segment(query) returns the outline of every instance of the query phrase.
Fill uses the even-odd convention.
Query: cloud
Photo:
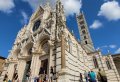
[[[64,6],[66,16],[73,15],[74,13],[78,14],[82,5],[82,4],[81,0],[61,0]],[[41,6],[45,5],[48,0],[22,0],[22,1],[30,3],[29,4],[33,10],[34,12],[35,10],[40,4]],[[56,0],[51,0],[49,1],[52,8],[56,7],[55,6],[55,4]]]
[[[0,0],[0,11],[4,12],[5,13],[11,13],[13,8],[15,7],[14,1],[12,0]]]
[[[65,14],[68,16],[69,15],[73,15],[74,13],[79,14],[80,10],[82,6],[82,4],[81,0],[62,0],[65,10]]]
[[[107,49],[112,48],[110,49],[114,49],[118,46],[113,44],[112,44],[110,45],[106,45],[96,48],[97,50],[100,49],[105,49],[106,48]]]
[[[97,29],[101,27],[102,25],[102,24],[99,20],[95,20],[91,26],[89,27],[92,29]]]
[[[117,47],[116,45],[109,45],[109,47],[113,49]]]
[[[120,48],[118,48],[115,52],[116,54],[120,53]]]
[[[103,16],[109,20],[111,21],[112,20],[119,20],[120,18],[120,4],[116,1],[108,1],[106,2],[102,5],[98,14],[98,16]]]
[[[22,11],[21,10],[21,14],[23,18],[21,21],[22,24],[27,24],[29,18],[26,12]]]

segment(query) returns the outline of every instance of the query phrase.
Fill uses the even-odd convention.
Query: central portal
[[[48,65],[48,59],[46,59],[41,61],[41,65],[39,74],[47,74],[48,75],[49,68],[48,70],[49,66]]]

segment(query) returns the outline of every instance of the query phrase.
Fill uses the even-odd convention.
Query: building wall
[[[119,73],[120,76],[120,54],[114,54],[116,55],[112,55],[113,59],[114,62],[117,69]]]
[[[68,32],[68,34],[70,38],[72,45],[67,44],[67,43],[66,41],[66,46],[69,46],[65,48],[67,49],[65,51],[66,59],[66,68],[68,71],[67,70],[67,75],[70,79],[69,78],[70,82],[79,82],[80,77],[80,73],[82,73],[84,81],[85,81],[84,77],[84,73],[85,71],[89,71],[92,70],[96,72],[97,75],[99,68],[105,71],[106,74],[108,79],[108,82],[119,82],[120,80],[120,78],[117,71],[116,72],[116,68],[111,57],[112,56],[102,56],[101,52],[99,51],[98,51],[91,53],[87,54],[85,50],[82,47],[76,40],[73,35],[67,31],[66,30],[66,34]],[[96,69],[93,61],[93,57],[96,57],[98,65],[98,69],[97,67]],[[106,64],[106,59],[109,59],[111,67],[111,69],[108,69],[107,65]],[[78,45],[78,50],[77,48]]]
[[[5,62],[5,58],[3,59],[4,58],[0,58],[0,76],[3,71]]]

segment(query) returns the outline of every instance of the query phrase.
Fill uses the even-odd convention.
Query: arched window
[[[70,39],[68,39],[68,52],[70,52]]]
[[[86,34],[86,31],[84,30],[83,29],[82,34]]]
[[[99,68],[97,59],[95,58],[97,57],[93,57],[93,61],[94,65],[95,68]]]
[[[112,69],[110,62],[107,58],[106,61],[107,68],[110,69],[108,70]]]
[[[39,21],[38,19],[34,24],[33,29],[31,30],[36,31],[38,29],[41,23],[40,19]]]
[[[87,40],[86,42],[85,40],[85,44],[88,44]]]
[[[77,43],[76,45],[77,53],[78,59],[80,59],[79,50]]]
[[[69,52],[72,53],[72,42],[69,36],[68,38],[68,42]]]
[[[70,45],[69,49],[70,47],[69,51],[72,55],[72,41],[70,39]]]

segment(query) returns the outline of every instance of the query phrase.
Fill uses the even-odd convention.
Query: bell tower
[[[95,50],[92,40],[90,35],[86,21],[83,13],[80,13],[77,17],[78,27],[80,35],[81,43],[81,44],[88,54],[89,53],[96,51]]]

